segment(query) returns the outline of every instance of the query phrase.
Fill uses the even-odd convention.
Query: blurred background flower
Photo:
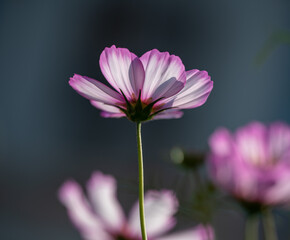
[[[216,130],[210,138],[209,142],[211,150],[208,161],[211,174],[216,184],[232,194],[236,198],[244,202],[256,204],[260,204],[261,207],[271,205],[285,204],[290,203],[290,127],[283,123],[277,122],[266,126],[258,122],[253,122],[246,126],[238,129],[235,134],[231,134],[227,129],[223,128]]]
[[[263,221],[265,234],[265,239],[274,240],[278,239],[275,227],[275,219],[271,207],[277,205],[285,205],[290,203],[290,127],[286,124],[279,122],[272,123],[268,126],[258,122],[253,122],[239,129],[232,135],[227,129],[221,128],[215,131],[210,138],[209,143],[211,150],[208,159],[209,170],[213,180],[218,186],[232,195],[240,204],[247,213],[245,240],[258,239],[258,218],[260,214]]]
[[[80,232],[83,238],[87,240],[141,240],[141,234],[139,218],[139,208],[137,202],[131,210],[127,221],[121,206],[116,197],[117,184],[114,178],[109,175],[105,175],[100,172],[94,172],[87,185],[87,189],[89,200],[85,197],[80,186],[73,180],[68,181],[63,184],[59,191],[59,199],[66,207],[71,220],[75,226]],[[177,220],[172,216],[177,212],[178,206],[178,202],[173,192],[168,190],[160,191],[148,191],[145,195],[145,210],[148,239],[154,240],[214,240],[213,229],[209,226],[200,226],[166,236],[160,237],[175,226]]]

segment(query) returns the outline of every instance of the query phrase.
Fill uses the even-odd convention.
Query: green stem
[[[248,216],[247,220],[246,218],[245,235],[245,240],[258,240],[258,233],[259,219],[257,215],[252,215],[254,216]]]
[[[141,131],[141,122],[137,122],[137,138],[138,154],[139,174],[139,207],[140,221],[142,237],[142,240],[147,240],[146,227],[145,221],[144,202],[144,179],[143,160],[142,146]]]
[[[278,240],[278,239],[276,231],[275,222],[274,217],[270,209],[266,209],[263,213],[262,219],[263,223],[264,231],[265,235],[265,239],[268,240]]]

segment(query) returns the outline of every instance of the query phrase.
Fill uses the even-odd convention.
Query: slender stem
[[[259,219],[257,215],[253,215],[255,216],[248,216],[247,220],[246,218],[245,235],[245,240],[258,240],[258,233]]]
[[[264,231],[265,235],[265,239],[268,240],[278,240],[277,234],[276,230],[274,217],[270,209],[266,209],[263,213],[262,219],[263,223]]]
[[[137,122],[137,138],[138,154],[139,174],[139,207],[140,221],[142,237],[142,240],[147,240],[146,227],[145,221],[144,202],[144,182],[143,157],[142,148],[141,129],[141,122]]]

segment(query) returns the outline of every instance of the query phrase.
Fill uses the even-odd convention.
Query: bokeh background
[[[1,112],[0,125],[0,239],[58,240],[81,239],[70,223],[65,210],[57,200],[57,189],[67,178],[73,178],[84,185],[95,169],[114,175],[118,180],[118,195],[127,211],[137,198],[137,159],[134,124],[125,119],[120,120],[100,118],[99,111],[91,106],[88,101],[74,92],[68,84],[69,77],[76,73],[89,76],[104,82],[98,63],[100,53],[104,48],[113,44],[127,48],[138,55],[154,48],[180,56],[187,70],[195,68],[208,71],[214,82],[214,89],[205,105],[197,109],[185,111],[184,117],[178,120],[153,121],[143,125],[146,188],[190,188],[184,172],[170,163],[168,151],[175,146],[203,151],[207,149],[207,138],[217,127],[224,126],[234,129],[253,120],[268,122],[280,120],[290,123],[289,105],[290,101],[290,47],[283,40],[269,47],[269,39],[280,31],[290,31],[290,0],[253,0],[235,1],[215,0],[175,1],[165,0],[161,1],[151,0],[144,1],[112,0],[27,1],[1,0],[0,5],[0,66],[1,70],[0,105]],[[215,221],[219,237],[224,240],[243,239],[243,214],[230,210],[220,212]],[[278,228],[281,239],[289,239],[289,216],[285,213],[278,214]],[[179,228],[187,228],[197,223],[181,214]],[[175,184],[181,178],[184,184]]]

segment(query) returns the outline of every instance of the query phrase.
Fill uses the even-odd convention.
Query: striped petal
[[[95,172],[92,176],[87,185],[88,193],[91,202],[97,215],[105,224],[108,229],[114,232],[120,232],[125,222],[124,214],[121,206],[116,197],[116,182],[114,178],[108,175],[105,175],[99,172]]]
[[[174,226],[176,222],[173,216],[176,213],[178,205],[177,199],[171,191],[164,190],[162,191],[150,191],[146,193],[144,201],[146,221],[147,231],[148,237],[151,238],[158,236],[165,232],[169,230]],[[129,216],[129,222],[130,232],[135,235],[140,237],[141,233],[139,219],[139,204],[137,203],[133,207]]]
[[[89,240],[98,240],[96,239],[112,240],[103,229],[103,226],[101,222],[98,218],[94,213],[86,198],[84,196],[80,186],[74,181],[66,181],[62,186],[59,191],[59,199],[64,205],[67,209],[71,220],[75,226],[80,232],[84,239]]]
[[[90,100],[99,101],[108,104],[113,105],[124,102],[124,98],[118,93],[100,82],[88,77],[76,74],[70,79],[69,83],[73,89],[74,89],[81,95]]]
[[[101,115],[102,117],[107,118],[117,118],[126,117],[126,116],[123,112],[119,110],[119,108],[109,105],[96,101],[91,101],[91,104],[95,107],[101,110],[102,110]]]
[[[172,103],[172,107],[177,107],[183,109],[195,108],[204,104],[208,97],[213,87],[213,83],[210,79],[210,77],[206,71],[192,70],[186,72],[186,83],[184,87],[174,98]]]
[[[157,114],[153,117],[154,120],[163,119],[170,119],[174,118],[177,119],[182,117],[183,116],[183,112],[179,111],[175,109],[168,109],[170,110],[165,110]]]
[[[154,101],[160,98],[167,98],[172,96],[178,93],[184,86],[186,80],[185,73],[185,69],[183,64],[179,57],[171,55],[167,52],[159,52],[156,48],[144,54],[140,59],[144,67],[145,73],[145,77],[144,86],[142,92],[142,100],[146,102],[146,101],[150,100]]]
[[[107,80],[115,89],[121,93],[121,91],[124,93],[128,100],[137,99],[139,95],[139,93],[143,86],[144,80],[144,69],[142,64],[138,57],[127,49],[123,48],[116,48],[113,44],[113,46],[109,48],[105,48],[100,57],[100,64],[101,70],[103,74]]]

